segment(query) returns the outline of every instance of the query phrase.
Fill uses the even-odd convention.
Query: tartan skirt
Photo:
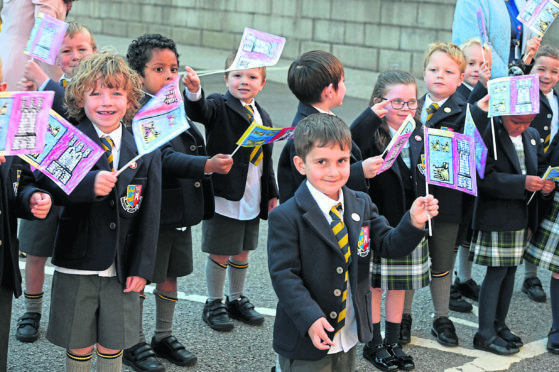
[[[382,258],[376,255],[373,256],[372,263],[372,268],[371,285],[375,288],[380,288],[384,290],[402,290],[419,289],[428,286],[430,282],[430,266],[428,245],[428,241],[424,238],[410,254],[401,258],[393,259]]]
[[[556,191],[552,205],[549,211],[540,225],[536,233],[532,236],[525,252],[524,257],[527,261],[549,270],[555,273],[559,273],[559,221],[558,217],[559,211],[559,194]]]
[[[473,259],[474,263],[485,266],[506,267],[517,266],[521,264],[524,251],[527,244],[528,233],[527,229],[516,231],[478,231],[473,234],[470,250],[473,254]]]

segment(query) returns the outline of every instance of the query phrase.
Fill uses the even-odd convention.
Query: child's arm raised
[[[186,73],[183,77],[182,81],[185,86],[188,90],[189,92],[194,94],[200,91],[201,85],[200,80],[196,73],[191,67],[187,66],[185,68]]]

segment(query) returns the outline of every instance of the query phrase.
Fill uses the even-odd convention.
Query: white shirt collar
[[[120,151],[120,145],[121,145],[123,125],[121,124],[119,127],[110,133],[105,133],[100,130],[97,126],[93,125],[94,128],[99,138],[107,136],[109,136],[113,142],[115,147],[114,150],[116,151]]]
[[[327,216],[328,221],[331,221],[331,218],[329,214],[331,208],[341,202],[342,208],[341,215],[343,216],[344,201],[343,192],[344,191],[340,190],[338,200],[333,200],[317,189],[307,180],[306,184],[311,194],[317,203],[319,207],[325,216]]]

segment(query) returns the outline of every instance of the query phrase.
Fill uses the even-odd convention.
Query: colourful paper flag
[[[559,14],[559,3],[552,0],[532,0],[527,2],[523,9],[519,13],[517,19],[541,38],[546,32]]]
[[[424,139],[425,149],[425,164],[426,168],[425,175],[427,183],[450,188],[477,196],[477,186],[475,170],[475,146],[473,138],[460,133],[449,131],[427,128],[426,126]]]
[[[539,79],[537,75],[525,75],[521,76],[510,76],[489,80],[488,85],[488,90],[490,98],[489,105],[489,117],[508,115],[518,115],[535,114],[539,113]]]
[[[295,127],[277,128],[273,128],[260,125],[255,122],[253,122],[236,143],[238,146],[245,147],[254,147],[292,138]]]
[[[377,174],[379,174],[385,171],[391,167],[404,147],[413,131],[415,128],[415,122],[413,118],[410,114],[395,133],[390,142],[386,148],[383,154],[387,152],[387,155]]]
[[[488,150],[475,124],[471,115],[470,109],[468,103],[467,107],[465,123],[464,134],[474,139],[475,147],[475,156],[476,168],[479,176],[483,179],[487,156]]]
[[[58,52],[63,41],[68,24],[53,17],[47,14],[39,13],[36,19],[27,44],[25,48],[24,53],[32,57],[52,65],[55,63]]]
[[[285,38],[246,27],[244,31],[242,39],[235,58],[232,64],[226,71],[240,70],[261,67],[273,66],[277,63],[281,55],[285,42]]]
[[[50,111],[47,133],[43,150],[39,153],[19,156],[47,176],[52,180],[69,195],[95,164],[104,153],[104,151],[99,145],[60,116],[54,110]]]
[[[49,119],[49,112],[53,103],[54,92],[51,91],[37,92],[0,92],[0,153],[3,155],[14,155],[35,153],[39,152],[43,149],[45,141],[45,136]]]

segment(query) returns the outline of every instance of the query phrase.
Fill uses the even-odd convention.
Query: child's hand
[[[136,276],[130,276],[132,277],[127,277],[126,282],[126,288],[124,289],[124,293],[131,292],[141,292],[144,288],[146,284],[146,279]]]
[[[273,198],[269,200],[268,205],[268,212],[271,212],[277,205],[278,200],[277,198]]]
[[[489,101],[490,97],[488,94],[476,103],[478,107],[484,111],[488,112],[489,108]]]
[[[527,177],[526,175],[525,189],[531,192],[535,192],[540,190],[544,187],[544,183],[543,179],[537,176],[532,176],[528,175]]]
[[[487,84],[491,77],[491,66],[486,63],[484,64],[483,64],[479,72],[479,80],[483,85],[486,89],[487,88]]]
[[[425,223],[431,218],[437,216],[439,207],[438,204],[438,200],[433,197],[433,195],[429,195],[425,197],[418,197],[413,203],[410,209],[410,213],[411,221],[413,225],[419,228],[424,228]]]
[[[33,59],[29,59],[26,63],[24,69],[24,78],[34,83],[37,88],[41,86],[50,78],[37,63],[35,63]]]
[[[105,196],[109,194],[115,185],[117,181],[116,171],[112,172],[105,171],[101,171],[95,176],[94,187],[94,191],[95,195],[100,196]]]
[[[379,155],[380,156],[371,157],[366,159],[362,161],[363,170],[365,178],[369,179],[375,177],[378,171],[382,165],[383,164],[383,160],[381,156]]]
[[[0,164],[2,164],[6,162],[6,160],[5,156],[0,156]]]
[[[227,174],[230,170],[233,164],[233,158],[229,155],[220,154],[216,154],[211,158],[207,160],[204,169],[204,173],[212,173]]]
[[[492,62],[492,54],[490,46],[486,43],[485,43],[482,48],[482,53],[485,61],[488,65],[489,67],[489,71],[491,70]]]
[[[32,214],[39,219],[43,219],[47,216],[52,204],[51,198],[49,194],[40,192],[36,192],[31,195],[29,201],[30,209]]]
[[[525,57],[522,61],[526,64],[530,64],[534,55],[536,54],[540,46],[541,42],[542,39],[537,36],[533,36],[532,38],[527,41],[525,51]]]
[[[201,83],[200,85],[200,80],[196,73],[193,69],[188,66],[185,67],[186,73],[183,77],[182,83],[186,86],[190,93],[197,93],[200,89]]]
[[[542,191],[544,194],[548,194],[552,192],[555,188],[555,182],[551,180],[544,180],[544,185],[542,189]]]
[[[321,317],[314,322],[309,329],[308,333],[315,347],[320,350],[328,350],[332,346],[334,346],[334,344],[329,338],[325,331],[333,332],[334,328],[328,322],[325,317]]]
[[[32,82],[24,78],[21,78],[16,84],[16,89],[19,91],[35,91],[37,90],[37,86]]]
[[[388,111],[386,107],[392,100],[393,99],[388,99],[386,100],[382,100],[372,106],[372,109],[379,118],[381,118],[385,116]]]

